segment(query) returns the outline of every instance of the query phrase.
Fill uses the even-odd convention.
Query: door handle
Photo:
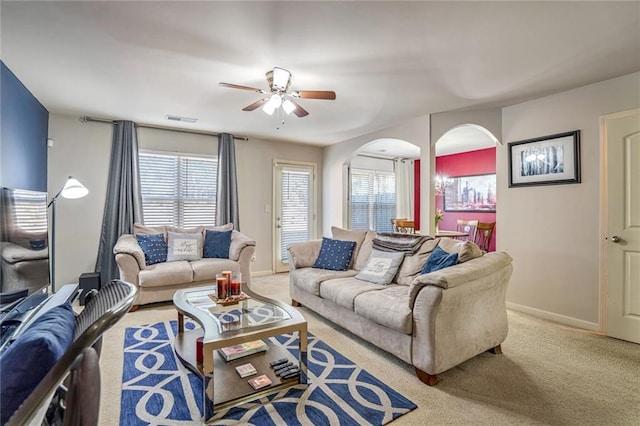
[[[611,241],[614,243],[618,243],[622,240],[619,236],[615,236],[615,235],[611,237]]]

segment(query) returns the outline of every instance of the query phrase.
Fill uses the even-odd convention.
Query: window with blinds
[[[287,248],[291,243],[309,241],[311,237],[311,223],[312,215],[310,202],[311,198],[312,172],[310,171],[290,169],[283,169],[281,176],[281,219],[280,223],[281,227],[281,261],[287,264]]]
[[[217,180],[217,159],[203,156],[191,156],[150,152],[141,152],[139,158],[144,224],[148,226],[165,225],[171,225],[181,227],[190,227],[204,225],[211,226],[215,225]]]
[[[395,176],[393,172],[359,169],[351,169],[351,229],[372,230],[379,232],[392,232],[390,219],[395,217],[396,201]]]
[[[47,193],[34,192],[26,190],[13,190],[13,213],[15,217],[15,229],[11,230],[16,233],[18,237],[25,235],[22,234],[33,235],[38,235],[43,234],[46,239],[47,227]]]

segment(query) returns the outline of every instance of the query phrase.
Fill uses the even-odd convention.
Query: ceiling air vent
[[[195,123],[199,120],[197,118],[193,118],[183,117],[175,115],[166,115],[166,119],[173,121],[189,123]]]

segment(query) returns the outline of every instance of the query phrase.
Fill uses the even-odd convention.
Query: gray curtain
[[[142,204],[138,158],[138,145],[135,124],[130,121],[117,121],[114,126],[111,151],[110,168],[100,241],[95,271],[100,273],[102,285],[118,277],[118,271],[113,252],[113,248],[119,236],[125,233],[133,233],[133,222],[142,222]]]
[[[218,166],[217,191],[216,224],[221,225],[228,223],[233,223],[236,230],[240,231],[238,203],[237,178],[236,173],[235,146],[233,135],[225,133],[218,134]]]

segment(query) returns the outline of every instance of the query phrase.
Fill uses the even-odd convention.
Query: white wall
[[[601,154],[600,149],[599,119],[601,115],[640,107],[640,72],[549,96],[503,109],[502,130],[504,145],[497,148],[497,168],[499,204],[496,217],[501,230],[497,235],[497,246],[514,257],[514,273],[508,289],[507,298],[510,307],[563,323],[589,329],[599,330],[603,327],[600,315],[600,271],[599,245],[601,236],[600,219]],[[582,184],[508,188],[508,152],[507,143],[572,130],[581,130],[581,158]]]
[[[81,181],[90,191],[88,196],[79,200],[60,199],[57,204],[56,233],[56,280],[58,288],[62,284],[76,282],[81,273],[94,271],[98,247],[108,175],[112,133],[113,125],[100,123],[81,123],[78,117],[51,114],[49,121],[49,137],[54,140],[54,147],[49,149],[48,166],[49,195],[55,194],[68,175],[72,175]],[[252,265],[252,272],[259,274],[272,272],[273,230],[272,213],[265,213],[265,205],[271,206],[273,195],[272,172],[274,159],[316,162],[320,171],[322,166],[322,149],[318,147],[254,139],[247,141],[236,141],[241,231],[256,240],[256,260]],[[138,131],[140,149],[147,149],[215,155],[217,151],[217,137],[141,128]],[[322,187],[321,173],[318,177],[318,192]]]
[[[372,141],[383,138],[392,138],[404,140],[421,148],[421,182],[422,188],[428,187],[428,177],[430,172],[429,151],[429,116],[422,116],[415,119],[409,120],[396,126],[390,127],[333,145],[325,147],[323,151],[323,163],[322,222],[322,231],[324,236],[331,236],[331,226],[348,227],[345,207],[348,191],[346,173],[346,165],[359,150]],[[427,221],[430,201],[429,197],[421,197],[421,222]]]

